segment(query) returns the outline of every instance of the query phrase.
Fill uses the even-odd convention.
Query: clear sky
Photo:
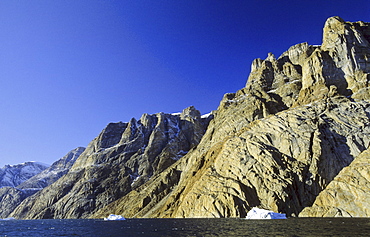
[[[216,109],[224,94],[240,89],[245,85],[253,58],[265,58],[270,51],[277,56],[296,43],[321,44],[322,28],[327,17],[338,15],[347,21],[370,21],[370,0],[334,1],[234,0],[116,0],[52,0],[1,0],[0,8],[0,166],[28,161],[38,161],[50,164],[63,156],[70,150],[80,146],[86,146],[109,122],[128,121],[131,117],[140,118],[142,113],[177,112],[193,104],[203,114]]]

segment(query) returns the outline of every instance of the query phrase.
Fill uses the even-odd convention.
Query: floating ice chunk
[[[13,217],[7,217],[9,218],[0,219],[0,221],[14,220],[17,220]]]
[[[287,219],[285,214],[277,213],[268,210],[257,208],[258,207],[253,207],[247,214],[246,219]]]
[[[103,219],[105,220],[127,220],[125,218],[120,215],[111,214],[106,218]]]

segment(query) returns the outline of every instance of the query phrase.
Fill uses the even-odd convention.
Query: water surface
[[[261,220],[231,219],[220,219],[129,219],[122,221],[86,220],[18,220],[0,221],[0,236],[370,236],[370,218],[292,218],[284,220]]]

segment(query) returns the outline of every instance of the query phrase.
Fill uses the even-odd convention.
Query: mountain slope
[[[194,107],[190,107],[183,110],[182,114],[168,114],[160,113],[151,115],[145,114],[139,120],[133,119],[127,123],[111,123],[90,143],[86,149],[76,161],[68,173],[52,184],[34,195],[24,200],[14,211],[10,216],[23,219],[42,218],[83,218],[123,196],[132,190],[140,186],[178,160],[190,150],[196,148],[207,127],[212,115],[203,119]]]
[[[34,194],[40,190],[38,189],[26,189],[24,190],[7,186],[9,187],[4,187],[0,188],[0,219],[8,217],[9,214],[26,198]]]
[[[369,147],[370,123],[370,96],[369,92],[370,70],[370,24],[362,22],[346,22],[337,16],[327,19],[324,27],[323,42],[321,46],[313,46],[303,43],[291,47],[277,59],[270,53],[265,60],[257,59],[252,63],[252,71],[244,88],[235,93],[226,94],[199,145],[176,163],[142,186],[100,210],[90,217],[102,217],[112,213],[120,214],[126,217],[244,217],[251,208],[256,206],[276,212],[283,212],[296,217],[304,208],[312,205],[321,191],[325,190],[342,169],[350,164],[362,152]],[[364,206],[351,203],[352,208],[358,209],[355,215],[362,216]],[[310,216],[322,216],[317,212],[305,212]],[[367,199],[370,193],[365,193]]]

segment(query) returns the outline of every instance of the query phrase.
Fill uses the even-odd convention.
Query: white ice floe
[[[115,220],[127,220],[125,218],[120,215],[111,214],[106,218],[103,219],[106,220],[112,220],[110,221]]]
[[[4,221],[13,220],[17,220],[13,217],[7,217],[9,218],[0,219],[0,221]]]
[[[277,213],[268,210],[262,209],[255,207],[253,207],[247,214],[246,219],[287,219],[285,214]]]

